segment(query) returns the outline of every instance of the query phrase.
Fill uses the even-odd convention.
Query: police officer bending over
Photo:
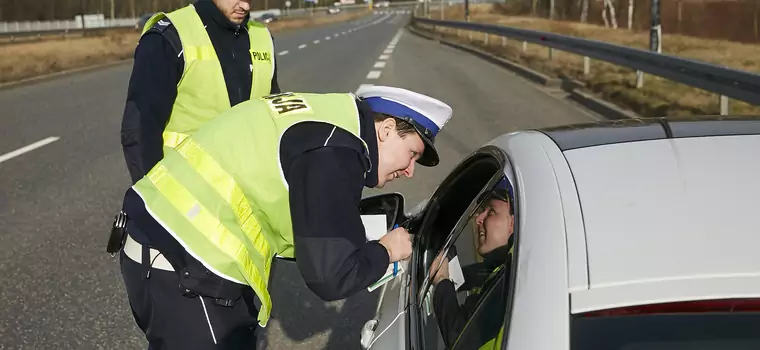
[[[227,109],[243,101],[279,92],[272,38],[265,25],[249,21],[250,0],[202,0],[167,14],[161,13],[154,15],[146,24],[135,52],[135,57],[121,129],[121,139],[124,155],[133,183],[139,180],[161,159],[166,148],[174,147],[189,133],[193,132],[202,124]]]
[[[172,150],[151,171],[127,191],[122,208],[128,216],[126,241],[121,254],[122,271],[134,317],[153,348],[184,349],[254,349],[256,325],[266,326],[272,306],[267,286],[274,255],[295,259],[307,286],[325,301],[346,298],[379,280],[391,262],[406,259],[411,253],[411,235],[403,228],[396,228],[377,241],[367,242],[358,207],[364,187],[381,188],[398,177],[413,177],[416,162],[424,166],[437,166],[439,159],[433,141],[452,114],[449,106],[438,100],[403,89],[375,86],[350,94],[283,93],[243,102],[208,122]]]
[[[484,258],[482,262],[463,267],[464,282],[460,289],[472,292],[465,300],[464,305],[459,305],[454,284],[449,278],[448,259],[439,253],[429,269],[435,289],[433,295],[433,305],[439,327],[447,349],[453,348],[464,328],[470,322],[472,327],[478,327],[478,331],[468,333],[476,335],[460,341],[466,341],[464,345],[457,345],[462,349],[477,349],[497,336],[502,322],[500,318],[504,309],[503,298],[498,294],[483,300],[483,293],[495,288],[504,288],[504,274],[508,274],[513,250],[514,210],[512,206],[512,191],[505,176],[491,194],[490,198],[482,205],[476,217],[476,223],[478,234],[478,242],[477,253]],[[484,312],[477,321],[470,319],[477,305],[484,302],[488,304],[482,307],[493,312]],[[440,264],[442,256],[444,261]]]

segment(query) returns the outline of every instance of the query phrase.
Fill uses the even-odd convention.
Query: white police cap
[[[395,87],[381,86],[365,86],[359,88],[356,93],[357,97],[364,100],[373,111],[393,116],[408,122],[413,125],[425,144],[425,151],[417,162],[424,166],[436,166],[439,162],[439,157],[434,144],[435,137],[444,127],[452,116],[452,108],[440,100],[412,91]]]

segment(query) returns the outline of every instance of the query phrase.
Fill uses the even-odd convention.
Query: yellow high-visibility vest
[[[162,19],[168,18],[179,34],[184,60],[184,69],[177,90],[177,95],[166,127],[163,134],[164,154],[168,148],[174,148],[189,134],[195,131],[203,124],[231,107],[221,64],[206,30],[193,5],[192,4],[169,13],[157,13],[148,20],[143,29],[143,34]],[[248,33],[250,44],[252,83],[250,98],[257,98],[271,94],[271,82],[274,72],[274,48],[271,36],[265,25],[250,20],[245,27]]]
[[[272,258],[277,254],[286,257],[295,257],[288,188],[280,162],[279,146],[282,135],[292,126],[302,122],[322,122],[347,131],[359,139],[364,145],[365,157],[369,154],[366,143],[360,137],[360,116],[353,94],[304,94],[282,93],[240,103],[207,123],[173,149],[169,149],[162,160],[142,179],[132,187],[144,201],[148,212],[160,224],[193,256],[212,272],[230,281],[251,286],[263,304],[257,319],[264,327],[270,315],[271,301],[267,288]]]

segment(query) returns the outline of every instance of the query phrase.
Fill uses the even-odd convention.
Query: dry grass
[[[102,37],[86,37],[36,43],[28,43],[4,46],[0,53],[0,83],[14,81],[50,73],[131,58],[138,38],[138,33],[117,33]]]
[[[139,33],[131,31],[104,31],[101,36],[89,37],[68,38],[61,40],[55,40],[15,44],[2,46],[0,53],[0,83],[10,82],[47,74],[126,59],[133,57],[134,49],[139,37]],[[273,22],[268,26],[273,33],[300,28],[356,19],[367,14],[366,10],[331,16],[317,14],[313,17],[289,19]]]
[[[490,36],[488,46],[484,42],[483,34],[473,33],[471,44],[553,76],[568,77],[584,82],[590,90],[609,101],[648,117],[675,115],[719,114],[719,97],[712,93],[649,75],[645,76],[644,89],[635,89],[636,73],[630,69],[592,60],[590,76],[583,76],[583,57],[555,50],[550,61],[547,48],[528,43],[528,49],[522,53],[522,43],[508,40],[503,47],[501,38]],[[500,9],[485,5],[471,8],[471,21],[494,23],[507,26],[546,31],[607,42],[647,50],[649,41],[648,32],[634,32],[622,29],[613,30],[600,26],[569,22],[552,21],[528,17],[507,16],[496,13]],[[756,45],[675,35],[664,35],[662,52],[747,71],[760,72],[760,45]],[[760,107],[737,101],[730,101],[731,114],[760,114]],[[444,30],[442,35],[457,41],[468,42],[470,33],[462,31],[458,37],[456,30]],[[454,7],[447,11],[446,18],[463,18],[462,8]]]

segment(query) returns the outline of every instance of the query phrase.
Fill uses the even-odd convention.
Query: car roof
[[[583,217],[589,288],[571,292],[572,312],[580,312],[634,305],[676,301],[744,297],[760,297],[760,226],[756,220],[760,186],[760,117],[701,117],[684,119],[663,118],[610,122],[542,129],[562,150],[575,182]]]

